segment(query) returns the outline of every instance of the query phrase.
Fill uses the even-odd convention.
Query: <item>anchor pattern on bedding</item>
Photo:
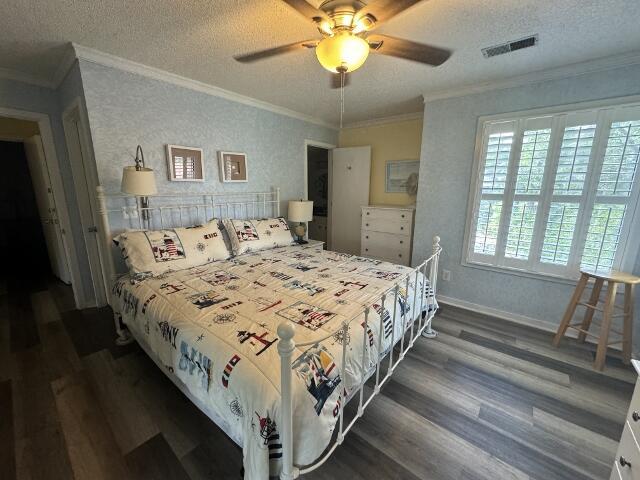
[[[114,308],[127,326],[165,368],[166,372],[181,381],[200,407],[216,411],[233,438],[243,439],[246,478],[261,479],[279,472],[282,450],[277,424],[280,410],[280,358],[277,351],[277,326],[286,319],[296,324],[296,342],[312,342],[331,333],[326,340],[294,351],[292,359],[294,416],[294,429],[299,440],[294,455],[296,464],[309,464],[319,456],[327,445],[335,428],[340,407],[360,382],[363,368],[368,372],[375,366],[377,357],[389,351],[392,342],[400,339],[403,327],[410,324],[411,314],[419,311],[424,278],[410,275],[408,291],[405,284],[410,268],[346,254],[325,251],[313,246],[289,246],[252,253],[188,269],[180,270],[134,283],[125,275],[113,287]],[[422,309],[429,312],[438,308],[428,283]],[[395,282],[401,282],[395,306],[393,287]],[[371,307],[367,321],[361,313],[366,305]],[[341,365],[344,342],[347,352],[346,365]],[[386,290],[384,308],[379,299]],[[342,325],[351,320],[345,332]]]

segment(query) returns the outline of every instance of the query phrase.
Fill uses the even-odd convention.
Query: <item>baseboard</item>
[[[553,333],[557,331],[558,325],[550,322],[523,315],[517,314],[456,298],[441,295],[437,295],[437,301],[442,304],[452,306],[497,318],[516,324],[522,325],[546,332]],[[572,338],[577,338],[577,334],[576,330],[568,329],[566,336]],[[612,345],[608,347],[615,350],[621,350],[621,345]],[[587,343],[596,344],[596,342],[587,336]]]

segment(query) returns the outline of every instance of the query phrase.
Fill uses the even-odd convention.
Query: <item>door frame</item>
[[[86,303],[86,299],[82,295],[80,271],[76,255],[75,243],[71,226],[67,202],[53,136],[49,114],[9,108],[0,107],[0,116],[32,121],[37,122],[45,155],[45,159],[51,182],[52,191],[63,236],[63,248],[71,278],[75,304],[77,308],[82,308]]]
[[[80,220],[83,237],[87,243],[87,233],[91,232],[96,228],[98,207],[95,192],[99,183],[96,163],[94,157],[87,113],[81,98],[76,96],[63,110],[61,118],[76,194],[82,182],[87,190],[91,219],[90,226],[80,215]],[[93,305],[100,307],[107,305],[108,297],[106,287],[109,283],[106,274],[102,250],[96,237],[96,250],[97,258],[92,258],[92,253],[87,250],[95,297],[92,301]],[[79,145],[82,154],[80,160],[69,152],[69,121],[75,121],[78,126],[78,133]],[[79,171],[81,167],[85,174],[80,176]]]
[[[303,200],[308,200],[308,147],[312,146],[325,149],[328,151],[328,197],[327,202],[328,206],[327,217],[327,242],[326,247],[329,251],[331,248],[331,224],[330,220],[332,213],[331,197],[332,189],[332,150],[337,147],[336,145],[314,140],[304,139],[304,151],[303,160],[304,158],[303,179],[304,186],[303,195]]]

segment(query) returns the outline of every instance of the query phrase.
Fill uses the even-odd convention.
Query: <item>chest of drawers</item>
[[[627,415],[623,431],[616,455],[610,478],[610,480],[640,480],[640,380],[637,380],[634,392]],[[636,371],[640,375],[640,362],[636,360],[631,360]]]
[[[411,258],[414,217],[415,208],[411,207],[379,206],[364,206],[362,210],[361,241],[361,255],[403,265],[410,265]]]

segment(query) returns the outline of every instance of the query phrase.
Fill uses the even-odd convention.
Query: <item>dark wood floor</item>
[[[636,375],[615,358],[609,359],[605,375],[592,371],[593,348],[567,341],[559,351],[550,346],[551,335],[447,307],[434,323],[441,333],[436,340],[421,339],[333,457],[307,479],[541,479],[608,479]],[[137,346],[116,347],[109,309],[74,310],[70,288],[51,280],[15,278],[0,285],[0,479],[126,479],[206,479],[239,478],[241,452],[172,385]]]

